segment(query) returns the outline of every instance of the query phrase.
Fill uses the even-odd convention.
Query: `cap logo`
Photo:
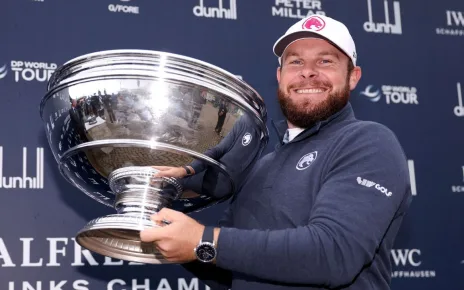
[[[315,16],[310,16],[303,24],[302,26],[304,30],[305,29],[316,31],[320,31],[321,30],[325,27],[325,22],[321,17]]]

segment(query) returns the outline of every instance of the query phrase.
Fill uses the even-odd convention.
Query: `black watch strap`
[[[186,171],[187,175],[192,175],[192,171],[187,167],[189,166],[183,166],[183,167]]]
[[[213,243],[214,241],[214,227],[209,226],[205,226],[202,238],[202,242],[208,242]]]

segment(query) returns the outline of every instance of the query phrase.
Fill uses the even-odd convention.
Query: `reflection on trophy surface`
[[[262,99],[255,90],[232,74],[210,64],[183,56],[155,51],[133,50],[114,50],[88,54],[69,61],[55,71],[48,84],[47,92],[41,103],[40,111],[51,150],[58,164],[61,174],[72,184],[93,199],[116,210],[116,214],[100,217],[91,221],[77,234],[76,241],[83,247],[100,254],[119,259],[144,263],[166,263],[152,244],[141,243],[138,232],[143,228],[157,226],[151,222],[150,217],[162,208],[167,207],[187,213],[197,211],[226,200],[234,193],[234,175],[238,169],[229,168],[219,160],[210,157],[204,152],[226,140],[230,131],[245,121],[256,138],[248,132],[241,143],[246,145],[250,138],[258,139],[246,159],[251,160],[260,154],[268,140],[265,106]],[[198,186],[190,186],[186,180],[169,177],[153,177],[158,171],[152,166],[184,166],[194,161],[204,163],[212,174],[207,175],[209,179],[228,186],[225,194],[215,194],[215,189],[203,190]],[[225,109],[225,118],[220,112]]]

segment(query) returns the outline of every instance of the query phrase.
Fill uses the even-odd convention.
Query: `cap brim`
[[[284,51],[288,45],[297,40],[305,38],[318,38],[326,40],[330,42],[328,39],[314,32],[306,31],[299,31],[281,37],[276,43],[273,50],[274,50],[274,54],[279,57],[281,57]]]
[[[275,55],[280,58],[284,52],[287,47],[292,43],[300,39],[309,38],[316,38],[325,40],[338,49],[344,54],[351,60],[351,58],[346,52],[333,42],[327,38],[321,35],[316,32],[304,31],[300,31],[289,34],[280,38],[276,43],[273,50]]]

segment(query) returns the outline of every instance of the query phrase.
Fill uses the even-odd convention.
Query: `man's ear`
[[[362,73],[361,67],[357,66],[356,66],[351,73],[349,81],[350,90],[354,90],[356,87],[360,79],[361,79]]]
[[[280,84],[281,71],[281,67],[279,67],[281,66],[277,67],[276,77],[277,75],[277,80]]]

